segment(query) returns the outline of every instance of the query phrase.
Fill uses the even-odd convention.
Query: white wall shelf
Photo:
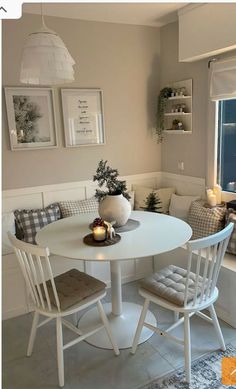
[[[164,114],[166,116],[185,116],[192,115],[192,113],[178,112],[173,112],[175,113],[169,112]]]
[[[191,96],[183,95],[185,96],[177,96],[169,97],[168,100],[179,100],[186,99],[190,99],[193,97]]]
[[[176,134],[180,135],[187,134],[192,134],[192,131],[176,130],[164,130],[164,133],[171,134]]]
[[[178,95],[175,95],[168,98],[167,104],[165,109],[164,118],[164,132],[170,134],[192,134],[192,79],[188,79],[186,80],[174,82],[167,86],[172,88],[174,93],[178,93]],[[179,121],[182,125],[180,129],[176,129],[175,125],[173,124],[174,120]],[[179,110],[176,113],[175,110]]]

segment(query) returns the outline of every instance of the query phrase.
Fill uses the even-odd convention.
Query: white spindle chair
[[[187,242],[188,258],[188,262],[182,305],[171,302],[171,298],[165,299],[157,290],[150,292],[150,283],[155,282],[154,276],[148,279],[143,281],[139,290],[140,295],[145,299],[143,307],[133,342],[131,354],[135,353],[143,326],[184,346],[185,358],[185,364],[186,382],[191,383],[191,350],[190,327],[190,317],[196,314],[207,321],[213,323],[221,349],[225,351],[225,345],[223,337],[213,304],[218,299],[218,290],[216,285],[220,269],[229,240],[234,227],[232,222],[226,227],[216,234],[200,239]],[[164,331],[144,321],[150,301],[158,305],[173,311],[177,320],[174,324]],[[184,340],[178,338],[168,333],[178,326],[184,322]],[[195,266],[194,277],[194,282],[191,286],[191,291],[189,285],[191,276],[190,273]],[[201,312],[203,309],[208,309],[211,317]],[[179,319],[179,313],[183,313],[183,317]],[[155,275],[165,274],[160,271]],[[193,258],[193,254],[197,256],[195,261]],[[206,253],[202,258],[203,249]],[[191,293],[191,299],[189,302],[189,293]],[[147,285],[149,290],[145,289]]]
[[[57,348],[58,375],[60,388],[64,386],[64,360],[63,351],[99,331],[104,327],[112,345],[115,355],[119,355],[119,350],[112,334],[108,320],[100,300],[106,295],[105,284],[103,290],[92,294],[88,297],[64,310],[60,306],[60,302],[49,259],[49,249],[29,244],[19,240],[9,232],[8,235],[15,252],[21,268],[25,281],[34,304],[35,311],[27,351],[27,357],[32,354],[37,329],[53,319],[56,319]],[[70,322],[65,320],[64,317],[74,314],[88,307],[96,302],[101,319],[101,324],[95,326],[83,332]],[[76,339],[71,341],[63,345],[63,339],[62,324],[79,335]],[[48,317],[39,324],[39,315]],[[48,286],[51,282],[51,287],[51,297]]]

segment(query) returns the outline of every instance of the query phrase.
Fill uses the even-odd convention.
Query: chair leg
[[[226,349],[224,340],[220,326],[218,320],[214,307],[213,303],[209,308],[209,310],[211,317],[213,321],[213,323],[217,336],[221,349],[221,350],[225,351]]]
[[[149,300],[147,298],[144,303],[143,307],[138,324],[134,338],[131,353],[134,354],[135,354],[140,337],[140,336],[143,326],[146,316],[146,315],[148,308],[149,304]]]
[[[115,340],[113,336],[109,322],[105,313],[102,305],[100,301],[98,301],[97,304],[98,311],[100,315],[101,319],[103,323],[108,336],[112,345],[115,355],[119,355],[120,353],[119,349]]]
[[[33,349],[35,339],[36,335],[37,329],[39,318],[39,314],[36,310],[34,313],[34,315],[31,330],[28,346],[27,351],[27,355],[28,357],[31,356]]]
[[[59,386],[62,387],[64,386],[64,366],[63,347],[63,341],[62,324],[61,317],[57,317],[56,319],[56,323],[57,343],[57,354],[58,368],[58,372]]]
[[[184,316],[184,343],[185,363],[185,367],[186,379],[187,383],[190,383],[191,381],[191,347],[190,328],[190,321],[189,314],[185,313]]]
[[[175,312],[174,310],[174,322],[177,322],[179,319],[179,312]]]
[[[78,312],[74,313],[73,317],[74,315],[74,322],[76,327],[78,327],[78,323],[79,321],[78,316]]]

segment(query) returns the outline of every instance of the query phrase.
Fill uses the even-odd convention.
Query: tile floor
[[[166,374],[183,365],[183,347],[154,334],[148,341],[139,346],[134,356],[130,354],[130,349],[122,350],[120,357],[115,357],[112,351],[98,349],[83,342],[65,351],[65,389],[137,389],[153,379]],[[38,330],[34,351],[30,358],[26,358],[26,350],[32,317],[30,313],[16,318],[3,321],[3,389],[49,389],[57,388],[56,341],[54,324],[50,323]],[[211,325],[197,317],[193,317],[191,321],[192,351],[193,358],[197,358],[218,348],[217,340]],[[123,295],[125,300],[142,303],[142,299],[137,292],[138,287],[137,283],[130,283],[123,286]],[[236,347],[236,330],[221,321],[221,325],[226,343],[233,343]],[[171,313],[166,310],[158,308],[158,322],[165,328],[165,324],[173,320]],[[71,333],[65,329],[64,334],[66,342],[71,338]],[[183,334],[180,326],[173,333],[177,335]],[[151,306],[152,311],[157,315],[157,307]],[[105,300],[110,301],[109,291]]]

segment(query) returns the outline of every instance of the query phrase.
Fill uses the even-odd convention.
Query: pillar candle
[[[214,195],[215,193],[216,199],[217,204],[221,204],[221,194],[222,190],[221,186],[216,184],[215,186],[214,184],[213,191]]]
[[[208,189],[206,190],[207,198],[207,202],[209,200],[209,196],[213,194],[213,190],[212,189]]]
[[[218,205],[217,204],[216,195],[214,194],[210,194],[208,197],[208,204],[213,207],[214,206]]]

